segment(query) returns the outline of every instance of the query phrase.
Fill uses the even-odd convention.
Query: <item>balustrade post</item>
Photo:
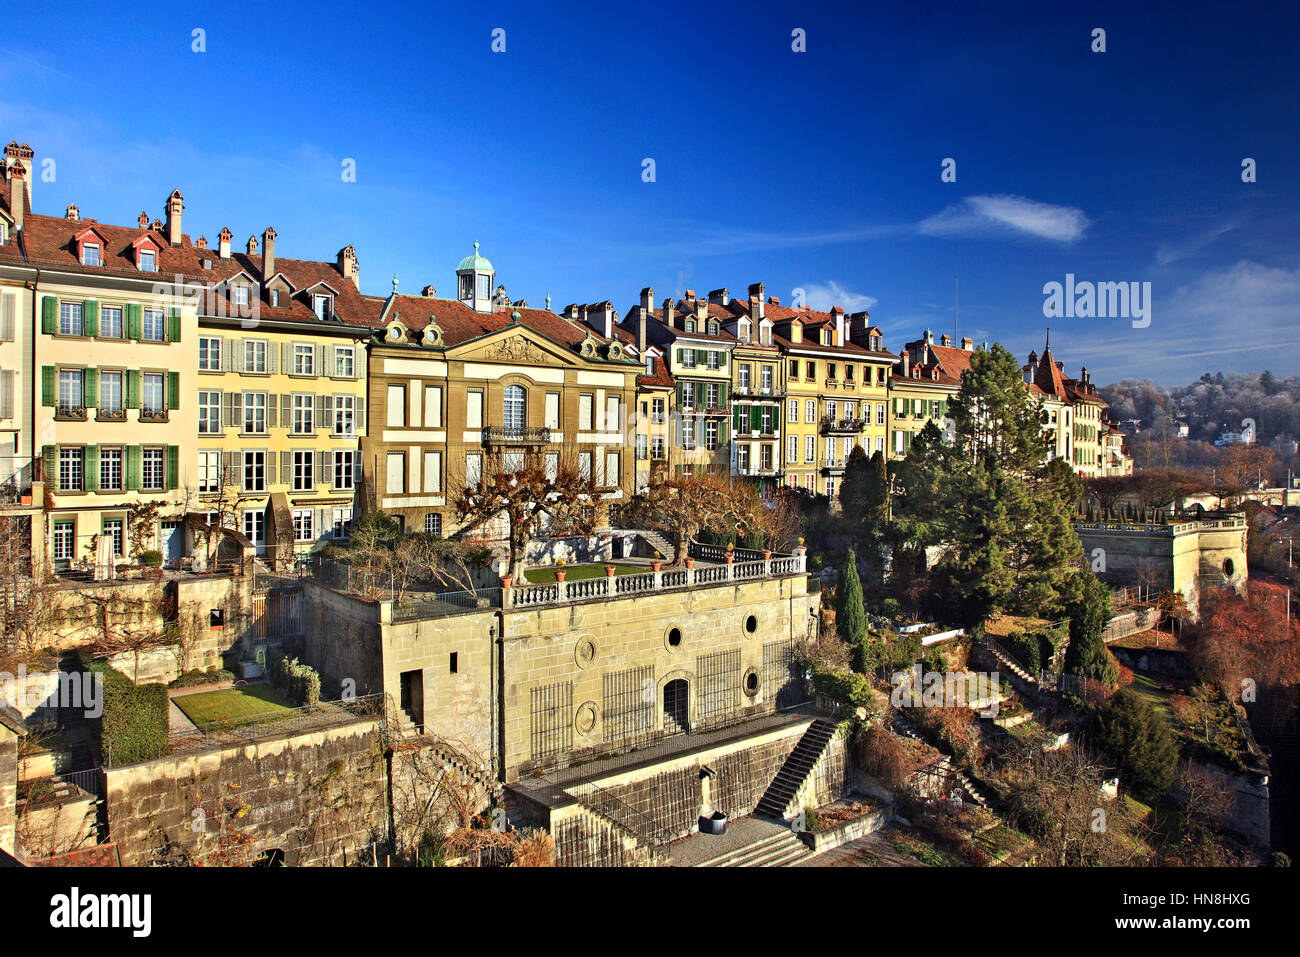
[[[800,539],[798,544],[793,551],[794,556],[797,562],[796,567],[797,571],[802,573],[806,572],[806,546],[802,545],[804,540]]]
[[[658,568],[656,568],[651,572],[653,580],[652,585],[652,590],[658,592],[662,587],[662,571]]]
[[[568,584],[567,580],[557,579],[557,602],[564,603],[568,601]]]

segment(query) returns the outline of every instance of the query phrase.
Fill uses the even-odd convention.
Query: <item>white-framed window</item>
[[[100,247],[98,243],[83,243],[82,260],[82,264],[89,266],[99,266],[101,262],[100,255]]]
[[[739,389],[743,391],[748,391],[750,387],[751,377],[750,378],[751,366],[747,363],[742,363],[738,369],[738,379]]]
[[[748,444],[737,444],[737,465],[739,472],[743,474],[749,472],[750,452],[750,448]]]
[[[244,392],[243,397],[243,433],[248,434],[265,434],[267,430],[267,394],[258,392]]]
[[[815,451],[816,437],[808,434],[805,438],[805,463],[813,463],[815,460]]]
[[[293,345],[293,375],[310,376],[315,375],[315,347],[310,344],[297,344]]]
[[[340,436],[352,436],[356,434],[355,412],[356,398],[350,395],[335,395],[333,399],[334,419],[333,434]]]
[[[797,399],[789,399],[787,405],[787,420],[789,424],[794,424],[799,422],[799,403]]]
[[[894,431],[894,450],[896,455],[902,456],[904,452],[904,433],[901,431]]]
[[[836,478],[828,476],[826,480],[826,493],[828,497],[833,499],[835,497],[836,487]]]
[[[159,415],[166,411],[165,396],[165,375],[161,373],[146,373],[141,374],[141,407],[142,413]]]
[[[423,492],[431,494],[437,494],[442,492],[442,452],[435,450],[424,450],[423,455],[422,470]]]
[[[760,447],[761,463],[761,467],[763,471],[769,472],[773,470],[773,446],[770,444],[764,444]]]
[[[878,403],[876,406],[876,425],[885,425],[886,421],[886,403]]]
[[[145,448],[141,452],[141,490],[159,491],[165,489],[165,450],[160,447]]]
[[[266,452],[258,450],[247,450],[242,453],[243,469],[243,490],[247,492],[264,492],[266,487]]]
[[[696,421],[691,419],[682,420],[682,448],[686,451],[693,451],[696,447]]]
[[[590,393],[581,393],[579,397],[579,429],[586,431],[590,431],[594,429],[594,395]]]
[[[146,272],[157,272],[156,256],[156,252],[149,250],[141,250],[139,256],[139,270]]]
[[[199,337],[199,371],[221,371],[221,339],[217,337]]]
[[[296,542],[309,542],[315,540],[314,527],[314,509],[294,509],[293,514],[294,536]]]
[[[121,339],[123,335],[123,309],[119,306],[101,306],[100,312],[98,333],[99,337]]]
[[[331,535],[335,538],[344,538],[350,535],[352,520],[352,506],[342,506],[333,508],[332,517]]]
[[[386,391],[386,426],[392,428],[399,428],[405,426],[406,412],[406,386],[398,384],[388,384]]]
[[[107,448],[101,446],[99,452],[100,466],[99,487],[101,491],[121,491],[123,487],[123,450],[119,448]]]
[[[406,480],[406,457],[404,452],[388,452],[386,458],[386,491],[391,494],[399,494],[405,492]]]
[[[245,358],[244,371],[249,373],[262,374],[267,373],[267,341],[249,339],[244,341]]]
[[[313,309],[319,320],[328,320],[332,318],[333,312],[333,297],[326,294],[315,294],[313,297]]]
[[[837,403],[833,400],[826,401],[826,415],[833,420],[836,418],[837,410]]]
[[[425,533],[439,537],[442,537],[442,515],[439,513],[428,513],[425,517]]]
[[[810,424],[816,422],[816,400],[806,400],[805,405],[805,422],[810,423]]]
[[[243,511],[243,531],[255,546],[262,547],[265,543],[265,511],[253,509]]]
[[[293,394],[292,399],[292,429],[295,434],[311,434],[314,430],[314,411],[313,406],[314,396],[310,394]]]
[[[59,324],[59,335],[78,336],[83,335],[83,316],[84,306],[83,302],[60,301]]]
[[[664,424],[666,420],[666,407],[665,400],[661,398],[654,398],[651,403],[651,424],[656,425]]]
[[[654,436],[651,440],[651,457],[655,460],[663,460],[665,456],[664,451],[664,438],[661,436]]]
[[[355,378],[355,350],[353,346],[334,346],[334,376],[341,378]]]
[[[482,479],[482,453],[467,453],[466,458],[466,484],[471,487],[476,486]]]
[[[606,487],[615,487],[621,484],[621,454],[616,451],[606,451],[605,456],[605,466],[604,483]]]
[[[220,421],[220,408],[222,392],[218,391],[202,390],[199,393],[199,434],[208,435],[220,434],[222,431]]]
[[[312,451],[299,451],[291,452],[291,475],[292,491],[312,491],[315,486],[315,478],[313,474],[313,467],[315,455]]]
[[[645,364],[645,374],[652,377],[655,373],[654,364],[654,359],[653,355],[646,355],[644,360]]]
[[[876,436],[875,441],[875,451],[883,453],[884,450],[885,440],[883,436]]]
[[[593,475],[593,453],[590,451],[580,451],[578,456],[579,460],[579,475],[584,480],[590,480]]]
[[[794,435],[787,436],[787,463],[797,463],[798,459],[798,437]]]
[[[425,385],[423,392],[423,423],[425,428],[440,428],[442,424],[442,388],[438,386]]]
[[[706,387],[706,398],[707,408],[714,409],[719,408],[720,404],[720,392],[719,385],[715,383],[709,383]]]
[[[232,301],[237,305],[246,306],[249,302],[249,286],[242,284],[237,284],[231,287]]]
[[[466,429],[481,429],[483,424],[483,390],[469,390],[466,394]]]
[[[692,369],[696,366],[696,352],[692,349],[688,348],[681,351],[682,363],[683,368]],[[693,323],[688,322],[688,326],[693,326]],[[688,331],[693,331],[693,328],[688,328]]]
[[[60,369],[58,379],[58,402],[57,413],[61,415],[80,415],[84,409],[84,374],[83,370]]]
[[[165,316],[162,310],[145,308],[142,313],[141,339],[145,341],[154,341],[161,342],[165,340]]]
[[[715,420],[707,420],[705,427],[705,446],[708,451],[716,451],[718,447],[718,422]]]
[[[219,492],[221,487],[221,452],[214,450],[203,450],[198,453],[198,479],[199,483],[198,492],[203,493]]]
[[[503,424],[507,430],[522,430],[526,424],[526,392],[522,386],[514,384],[505,388],[503,398]]]
[[[714,350],[709,350],[707,354],[706,364],[708,369],[712,370],[716,370],[720,368],[720,353]]]

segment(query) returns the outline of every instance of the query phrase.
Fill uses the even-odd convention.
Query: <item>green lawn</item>
[[[201,730],[207,731],[214,723],[219,723],[222,729],[264,721],[275,720],[280,712],[287,712],[297,707],[269,685],[256,685],[177,696],[171,700]]]
[[[605,577],[604,563],[591,563],[587,564],[565,565],[566,581]],[[529,583],[550,583],[556,581],[554,567],[544,567],[526,570],[525,575]],[[615,563],[615,575],[637,574],[651,571],[648,567]]]
[[[1176,725],[1170,704],[1170,692],[1161,687],[1158,683],[1148,676],[1139,672],[1135,672],[1133,682],[1129,687],[1142,698],[1154,707],[1172,730]]]

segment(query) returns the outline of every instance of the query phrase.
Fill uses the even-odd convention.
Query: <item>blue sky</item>
[[[659,4],[597,9],[594,4],[220,5],[136,4],[128,17],[116,6],[21,5],[0,34],[0,139],[26,141],[56,168],[54,182],[36,181],[36,211],[56,214],[75,201],[84,216],[127,225],[144,209],[157,218],[172,187],[184,191],[186,232],[214,237],[227,224],[239,245],[273,224],[280,256],[327,259],[348,242],[358,248],[363,292],[386,294],[396,272],[406,293],[430,283],[452,296],[455,265],[477,239],[513,298],[554,305],[610,299],[625,313],[645,284],[664,296],[725,286],[736,296],[757,280],[787,303],[798,288],[815,307],[869,308],[893,349],[927,329],[952,332],[954,275],[960,279],[959,335],[1001,341],[1022,357],[1044,340],[1043,285],[1072,273],[1081,281],[1152,283],[1151,325],[1140,330],[1125,319],[1057,319],[1051,342],[1072,375],[1086,362],[1098,383],[1136,375],[1175,385],[1208,370],[1300,372],[1300,163],[1296,158],[1298,5],[1101,5],[1059,12],[1051,5]],[[1256,160],[1257,182],[1241,182],[1242,158]],[[941,182],[941,161],[956,159],[956,182]],[[1106,29],[1106,53],[1091,52],[1096,27]],[[505,53],[491,52],[494,29],[505,30]],[[792,51],[793,30],[805,30],[806,53]],[[193,52],[193,30],[205,30],[206,52]],[[356,182],[343,182],[342,164],[355,160]],[[644,159],[654,159],[655,182],[642,181]]]

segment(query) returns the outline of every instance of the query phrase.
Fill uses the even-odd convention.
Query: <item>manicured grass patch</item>
[[[174,697],[173,702],[201,730],[209,730],[215,723],[223,729],[276,719],[280,712],[288,712],[295,707],[292,702],[270,686],[263,685],[218,690]]]
[[[605,577],[604,565],[596,563],[563,566],[566,573],[566,581]],[[550,583],[556,581],[554,566],[526,570],[525,575],[529,583]],[[651,571],[648,567],[615,563],[615,575],[637,574]]]
[[[1163,688],[1153,678],[1141,673],[1135,673],[1133,683],[1129,686],[1136,694],[1153,707],[1171,729],[1176,725],[1170,704],[1171,693]]]

